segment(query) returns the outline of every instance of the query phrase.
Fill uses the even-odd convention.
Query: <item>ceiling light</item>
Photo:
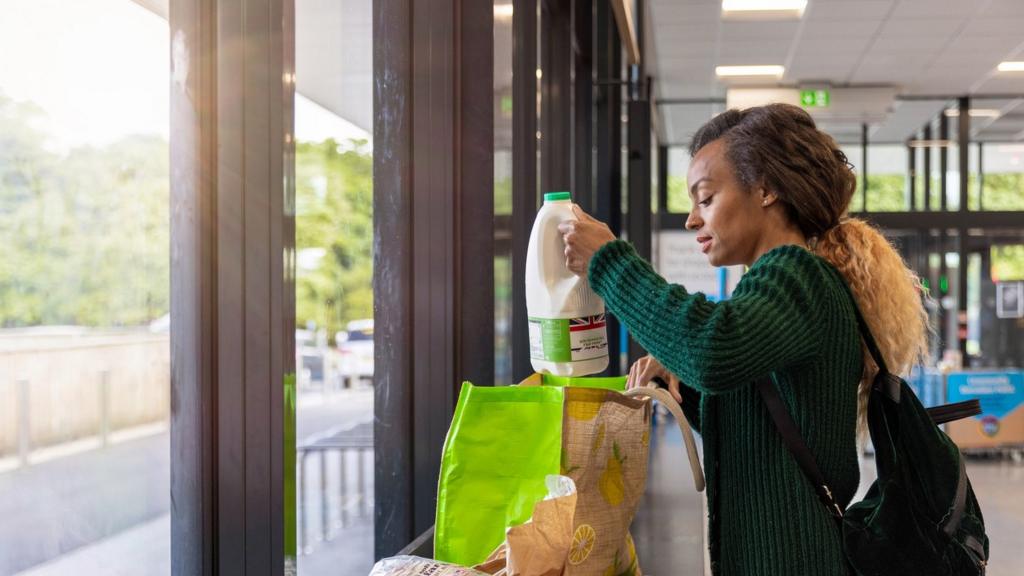
[[[721,8],[723,17],[729,19],[733,18],[744,19],[763,19],[796,18],[802,17],[808,0],[722,0]]]
[[[969,117],[978,117],[997,118],[1001,116],[1001,112],[996,109],[969,109]],[[945,109],[945,116],[950,117],[959,117],[960,111],[956,108]]]
[[[716,76],[721,77],[762,77],[767,76],[782,77],[785,71],[785,67],[780,65],[753,65],[751,66],[717,66],[715,70]]]
[[[514,13],[513,4],[509,3],[510,4],[495,4],[493,9],[495,18],[507,20],[512,18]]]
[[[999,72],[1024,72],[1024,61],[1004,61],[999,64],[997,68]]]

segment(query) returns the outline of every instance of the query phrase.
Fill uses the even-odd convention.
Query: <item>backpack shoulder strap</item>
[[[786,446],[793,455],[804,474],[813,485],[819,499],[837,521],[841,521],[844,512],[841,506],[834,499],[832,493],[818,467],[815,458],[807,446],[789,412],[785,406],[773,382],[769,376],[756,381],[756,385],[775,424]]]
[[[862,340],[879,370],[873,385],[873,389],[884,394],[895,403],[899,403],[901,390],[901,384],[898,377],[890,373],[879,347],[871,332],[869,327],[860,310],[855,297],[852,291],[840,272],[833,268],[839,279],[844,291],[848,294]]]

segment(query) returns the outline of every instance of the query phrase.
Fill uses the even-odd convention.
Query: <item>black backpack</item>
[[[981,511],[970,484],[959,447],[936,425],[981,413],[977,400],[939,406],[926,410],[905,381],[889,372],[875,341],[860,313],[855,311],[862,338],[879,369],[874,381],[868,405],[868,425],[876,456],[877,479],[870,487],[865,497],[845,510],[832,498],[832,494],[771,379],[757,381],[757,387],[780,434],[831,515],[839,522],[849,568],[859,576],[948,575],[983,575],[988,558],[989,544]]]

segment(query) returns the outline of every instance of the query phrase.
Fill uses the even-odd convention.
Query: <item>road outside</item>
[[[0,473],[0,538],[0,575],[54,576],[90,574],[121,575],[153,575],[170,574],[169,487],[169,436],[166,430],[142,437],[118,441],[108,446],[59,457]],[[300,574],[367,574],[372,560],[372,501],[341,502],[338,473],[329,474],[323,490],[332,506],[348,506],[346,527],[335,526],[329,540],[311,542],[309,555],[300,558]],[[298,401],[297,434],[300,443],[372,421],[373,390],[368,386],[330,393],[302,392]],[[319,517],[324,503],[320,493],[307,494],[307,514]],[[364,468],[366,492],[372,496],[373,457]],[[350,465],[348,474],[351,484],[357,467]],[[309,459],[307,473],[318,465],[315,459]],[[319,492],[319,486],[307,480],[308,489]],[[341,509],[333,509],[331,519],[340,517]]]

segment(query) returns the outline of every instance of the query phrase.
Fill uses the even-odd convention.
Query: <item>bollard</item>
[[[109,444],[110,428],[110,370],[106,369],[99,372],[99,400],[100,422],[100,433],[101,445],[106,448]]]
[[[358,498],[357,502],[359,517],[365,517],[366,502],[367,502],[365,487],[365,457],[366,451],[359,448],[356,452],[358,460]]]
[[[346,491],[347,481],[346,461],[348,455],[347,450],[343,449],[340,453],[340,473],[339,477],[340,501],[341,527],[344,527],[347,523],[347,510],[348,504]]]
[[[304,555],[310,553],[307,549],[308,544],[307,517],[306,511],[307,497],[307,491],[305,485],[305,451],[300,451],[297,453],[298,471],[298,477],[297,484],[300,497],[300,502],[297,515],[300,521],[298,535],[298,543],[297,548],[300,555]]]
[[[330,514],[328,493],[327,490],[327,450],[319,450],[320,470],[320,489],[319,491],[321,503],[321,540],[326,541],[331,540],[333,535],[330,526],[329,518]]]
[[[18,445],[19,461],[21,466],[27,466],[29,463],[29,457],[31,449],[30,406],[30,394],[29,381],[26,379],[21,379],[16,382],[18,404],[19,408],[18,417]]]

